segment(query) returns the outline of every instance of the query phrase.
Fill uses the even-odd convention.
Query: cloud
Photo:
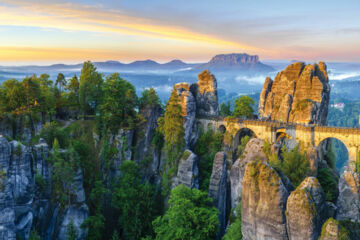
[[[198,32],[176,25],[168,25],[146,18],[131,16],[119,10],[109,9],[104,8],[100,5],[82,5],[73,3],[55,2],[41,2],[13,1],[5,0],[3,6],[0,5],[0,25],[17,26],[26,26],[57,29],[68,31],[83,31],[101,33],[109,33],[133,35],[138,36],[177,40],[181,41],[200,42],[211,45],[224,45],[231,46],[245,50],[256,50],[255,47],[246,45],[236,41],[230,41],[216,36]]]

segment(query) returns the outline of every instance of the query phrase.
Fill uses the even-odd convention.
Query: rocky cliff
[[[185,139],[186,147],[192,150],[199,136],[199,128],[196,123],[195,119],[199,117],[217,117],[219,112],[218,108],[218,104],[217,83],[216,78],[207,70],[206,70],[199,74],[197,83],[189,84],[184,82],[176,84],[174,86],[180,98],[180,101],[184,118]]]
[[[267,78],[265,82],[260,96],[259,109],[259,117],[262,119],[268,119],[285,122],[310,123],[312,124],[327,125],[327,120],[330,89],[326,64],[322,62],[318,64],[306,65],[300,61],[289,66],[285,70],[278,73],[274,80]]]
[[[286,202],[289,195],[289,191],[279,175],[275,170],[265,163],[259,160],[258,161],[254,161],[246,165],[244,177],[242,183],[242,231],[244,239],[248,240],[253,239],[261,240],[270,239],[288,239],[286,225],[286,218],[285,214],[286,206]]]
[[[51,185],[52,168],[46,159],[49,152],[49,146],[42,140],[33,147],[28,147],[16,141],[9,141],[0,135],[0,170],[1,174],[0,209],[0,239],[28,239],[32,225],[36,226],[40,231],[41,239],[66,239],[67,228],[70,222],[73,222],[78,235],[78,239],[84,239],[87,235],[87,230],[80,227],[83,222],[89,215],[89,211],[85,201],[85,196],[82,179],[82,174],[79,168],[72,185],[73,199],[71,205],[66,205],[60,208],[59,204],[52,201],[51,196],[52,192]],[[42,184],[36,181],[36,176],[40,176],[43,180]]]
[[[219,216],[220,226],[219,237],[223,236],[226,225],[227,215],[227,211],[229,207],[229,201],[228,197],[229,193],[228,178],[228,163],[226,160],[226,154],[223,152],[218,152],[215,156],[213,163],[213,167],[212,172],[210,179],[209,190],[209,195],[213,200],[213,205],[217,207],[220,212]]]
[[[287,201],[286,213],[287,223],[287,228],[288,236],[290,240],[297,240],[308,239],[317,240],[320,235],[322,225],[324,221],[327,217],[327,211],[325,201],[325,196],[323,191],[317,179],[313,177],[308,177],[291,193]]]
[[[194,96],[196,101],[196,117],[217,117],[219,112],[218,105],[217,80],[216,80],[215,76],[211,74],[210,70],[203,70],[198,76],[198,82],[191,85],[190,90]]]

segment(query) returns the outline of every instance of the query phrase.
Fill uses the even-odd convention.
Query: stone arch
[[[222,133],[223,135],[226,131],[226,128],[224,124],[221,124],[218,128],[218,132]]]
[[[256,136],[255,132],[252,129],[245,127],[244,128],[240,128],[236,133],[233,139],[233,143],[234,155],[232,156],[237,156],[238,154],[238,148],[240,144],[241,146],[241,140],[246,136],[252,137],[256,137]]]
[[[336,168],[340,171],[344,167],[345,167],[349,166],[350,162],[350,156],[349,148],[346,143],[342,140],[336,137],[327,137],[323,139],[318,143],[317,148],[318,157],[327,161],[327,162],[331,161],[331,158],[335,157],[334,162]],[[340,145],[341,149],[340,148],[341,153],[335,151],[335,149],[330,150],[332,147],[336,147],[336,145]],[[331,152],[333,150],[335,155],[334,157]]]

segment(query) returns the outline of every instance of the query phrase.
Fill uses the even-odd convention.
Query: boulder
[[[215,156],[213,163],[212,173],[210,178],[209,191],[209,195],[213,200],[213,205],[217,207],[220,212],[219,217],[220,225],[219,238],[223,236],[225,232],[226,225],[226,221],[228,197],[227,171],[227,167],[226,154],[223,152],[218,152]]]
[[[78,207],[68,207],[66,210],[59,228],[59,232],[58,237],[57,239],[62,240],[67,240],[67,234],[70,223],[72,223],[76,232],[77,238],[75,238],[79,240],[84,239],[87,237],[87,230],[81,227],[82,224],[89,215],[89,210],[86,204],[85,203]]]
[[[319,240],[350,240],[351,238],[349,232],[343,227],[339,224],[339,222],[332,218],[330,218],[323,224],[322,228],[321,235],[319,238]]]
[[[198,158],[196,154],[189,150],[185,150],[179,162],[177,174],[173,182],[172,187],[173,188],[181,184],[190,188],[199,188],[199,184],[198,175],[199,172],[198,167]]]
[[[306,65],[301,62],[297,62],[288,66],[285,70],[277,74],[274,81],[269,78],[266,79],[260,97],[259,108],[258,110],[260,119],[269,119],[284,122],[292,122],[308,124],[313,124],[326,125],[327,123],[328,110],[330,91],[330,87],[325,63],[321,62],[317,64],[312,64]]]
[[[247,164],[254,161],[258,159],[265,161],[268,160],[263,150],[264,145],[264,141],[260,139],[256,138],[252,138],[247,144],[243,152],[242,156],[239,157],[231,167],[230,173],[231,193],[231,206],[234,210],[240,201],[241,201],[242,183],[245,171],[245,168]]]
[[[360,177],[358,173],[350,171],[344,171],[339,180],[339,194],[337,202],[337,220],[350,220],[356,222],[360,222]]]
[[[274,169],[262,161],[258,160],[250,163],[246,165],[244,176],[242,183],[242,228],[243,238],[246,240],[284,239],[288,239],[286,225],[285,208],[286,210],[286,202],[289,195],[289,191],[279,175]]]
[[[315,177],[308,177],[291,193],[287,201],[287,206],[286,210],[287,214],[287,228],[288,236],[290,240],[301,240],[306,239],[313,240],[317,240],[320,235],[322,225],[325,220],[327,216],[327,205],[326,205],[324,193],[318,181]]]

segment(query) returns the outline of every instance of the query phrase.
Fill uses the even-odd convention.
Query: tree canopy
[[[168,209],[164,215],[159,217],[153,221],[153,225],[157,240],[177,240],[190,239],[194,240],[215,239],[217,233],[219,221],[218,218],[218,210],[214,207],[211,206],[212,200],[207,193],[196,189],[191,189],[182,185],[179,185],[171,191]]]
[[[235,104],[234,109],[233,116],[241,118],[252,118],[254,113],[253,104],[254,106],[254,101],[251,97],[247,96],[241,96],[235,100]]]

